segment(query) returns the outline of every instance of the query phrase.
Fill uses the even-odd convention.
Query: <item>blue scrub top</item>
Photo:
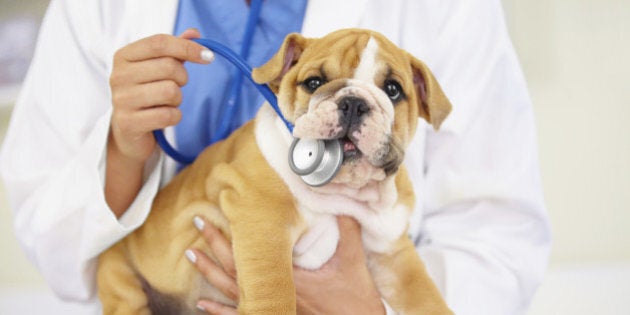
[[[183,98],[180,108],[183,114],[182,120],[175,128],[177,147],[184,155],[195,156],[209,145],[222,118],[221,111],[229,96],[235,67],[217,55],[215,61],[209,65],[200,65],[192,63],[185,64],[189,77],[188,84],[182,88]],[[202,37],[218,41],[238,53],[241,49],[241,43],[250,8],[245,0],[180,0],[174,34],[178,35],[188,28],[194,27],[200,31]],[[301,31],[307,0],[264,0],[259,20],[254,35],[248,61],[252,67],[260,66],[270,59],[279,48],[288,33]],[[250,82],[243,80],[237,112],[230,126],[231,130],[236,129],[252,118],[265,100]]]

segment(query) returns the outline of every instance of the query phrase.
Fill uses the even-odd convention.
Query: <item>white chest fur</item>
[[[362,225],[362,236],[365,249],[372,252],[384,252],[390,247],[389,245],[403,234],[407,226],[409,211],[406,207],[397,203],[397,193],[393,177],[360,189],[329,185],[318,188],[309,187],[296,175],[291,170],[288,164],[288,153],[292,137],[270,107],[266,104],[258,115],[256,123],[256,141],[265,159],[284,181],[298,202],[298,209],[308,227],[307,232],[301,236],[294,248],[294,263],[302,268],[313,269],[318,268],[331,258],[336,249],[339,238],[339,234],[335,217],[339,215],[347,215],[356,219]]]

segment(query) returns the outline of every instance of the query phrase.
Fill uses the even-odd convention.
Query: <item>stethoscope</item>
[[[229,125],[236,113],[236,105],[239,99],[243,75],[250,81],[265,98],[280,118],[292,135],[294,125],[283,116],[278,105],[276,96],[267,85],[256,84],[251,76],[252,70],[245,60],[248,56],[256,24],[259,18],[263,0],[252,0],[240,55],[218,42],[207,39],[191,39],[222,56],[236,67],[235,73],[228,100],[217,134],[212,140],[211,144],[228,136],[230,132]],[[301,177],[306,184],[317,187],[327,184],[335,177],[343,162],[343,143],[337,139],[304,139],[294,138],[289,150],[288,163],[293,172]],[[163,130],[154,130],[154,135],[158,144],[167,155],[183,165],[191,164],[197,156],[188,156],[179,152],[170,145],[166,139]]]

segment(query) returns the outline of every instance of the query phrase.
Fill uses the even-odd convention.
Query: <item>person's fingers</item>
[[[188,74],[182,62],[172,57],[160,57],[138,62],[128,63],[126,67],[122,67],[113,72],[110,78],[110,85],[114,88],[119,87],[123,87],[130,84],[139,84],[167,80],[172,80],[180,87],[186,84],[188,79]]]
[[[197,308],[202,311],[204,311],[208,314],[219,315],[237,315],[238,313],[236,309],[232,307],[223,305],[222,304],[207,300],[200,300],[197,304]]]
[[[165,80],[136,85],[118,89],[112,92],[112,101],[115,108],[135,111],[139,109],[151,108],[157,106],[166,105],[174,107],[178,106],[181,102],[183,97],[182,92],[178,85],[173,81]]]
[[[182,112],[177,108],[166,106],[156,106],[144,110],[126,114],[113,113],[112,122],[112,126],[115,132],[123,134],[133,138],[141,136],[151,131],[175,125],[182,119]]]
[[[187,249],[185,254],[189,261],[194,264],[199,271],[200,271],[207,281],[222,292],[227,297],[238,302],[239,292],[238,286],[235,279],[225,273],[221,267],[217,266],[212,259],[197,249]]]
[[[226,239],[219,229],[217,229],[214,225],[210,224],[202,216],[195,216],[194,220],[194,224],[196,227],[202,234],[206,242],[209,246],[214,256],[219,262],[227,274],[236,279],[236,271],[234,259],[230,242]]]
[[[187,61],[205,64],[210,62],[214,59],[214,54],[210,50],[199,44],[187,39],[164,34],[160,34],[141,39],[122,48],[115,53],[114,58],[114,64],[122,62],[133,62],[162,57],[172,57],[182,61]]]
[[[124,104],[128,108],[146,108],[155,106],[166,105],[175,107],[181,103],[183,96],[181,89],[174,81],[168,80],[162,80],[138,85],[131,88],[123,89],[115,94],[113,94],[113,99],[116,104]]]

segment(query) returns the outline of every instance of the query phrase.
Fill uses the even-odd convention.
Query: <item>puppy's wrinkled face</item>
[[[289,35],[278,53],[266,64],[254,70],[254,79],[260,83],[268,83],[278,96],[279,104],[286,118],[295,123],[293,134],[296,138],[313,139],[339,139],[343,140],[344,164],[333,182],[359,188],[373,181],[380,181],[396,172],[404,157],[404,151],[416,130],[418,117],[423,117],[437,129],[450,110],[450,104],[425,65],[391,43],[383,35],[367,30],[352,29],[335,32],[319,39],[307,39],[295,34]]]

